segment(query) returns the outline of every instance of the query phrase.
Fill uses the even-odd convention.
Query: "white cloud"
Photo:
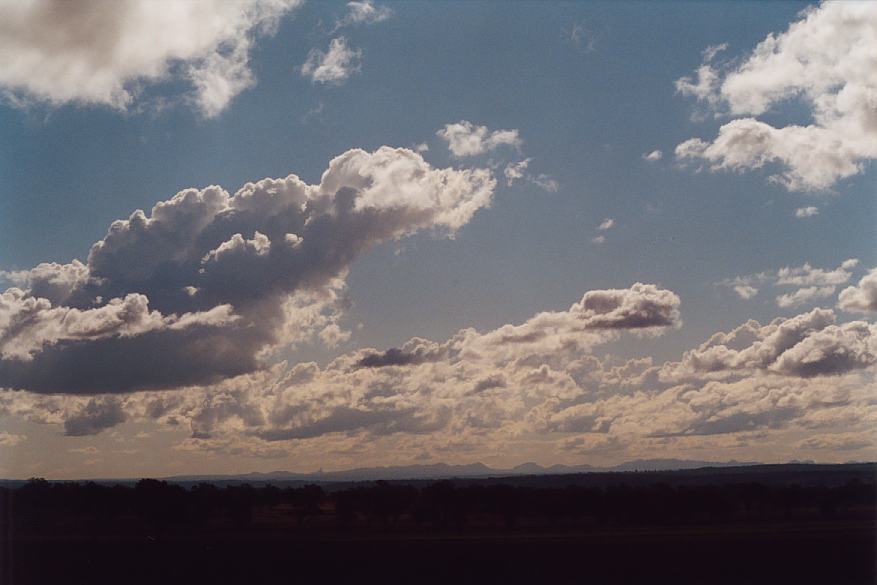
[[[661,160],[663,158],[663,154],[661,150],[654,150],[650,152],[643,154],[642,157],[645,161],[654,162]]]
[[[361,49],[351,49],[343,36],[331,40],[328,51],[324,52],[313,48],[309,53],[305,62],[301,67],[301,73],[316,83],[339,85],[343,83],[347,78],[361,70]]]
[[[813,206],[809,206],[795,209],[795,218],[805,218],[812,217],[819,214],[818,208]]]
[[[0,83],[14,103],[41,102],[56,105],[70,103],[126,109],[134,103],[142,85],[174,79],[183,79],[195,87],[189,97],[203,116],[212,117],[222,111],[236,95],[255,84],[255,79],[249,65],[249,56],[258,35],[273,34],[280,19],[300,6],[300,0],[245,0],[234,2],[199,0],[155,3],[147,0],[130,0],[115,2],[67,2],[63,0],[36,0],[31,2],[3,2],[0,6],[0,54],[4,54],[4,64],[0,71]]]
[[[826,270],[812,267],[808,262],[799,267],[784,267],[779,269],[776,274],[776,284],[781,285],[839,285],[848,282],[851,277],[851,270],[857,266],[859,261],[855,259],[847,259],[838,267],[832,270]]]
[[[858,259],[853,258],[843,261],[836,269],[815,268],[808,263],[795,267],[783,267],[775,271],[769,271],[726,279],[717,284],[732,288],[743,300],[756,296],[761,285],[769,285],[775,288],[796,287],[796,290],[780,294],[776,298],[777,305],[782,308],[793,307],[831,296],[836,291],[836,287],[849,281],[852,276],[852,271],[859,263]]]
[[[677,145],[676,156],[682,160],[703,160],[714,170],[751,170],[776,162],[782,169],[772,180],[793,191],[816,191],[830,189],[838,180],[861,173],[866,162],[877,158],[877,108],[872,97],[877,89],[877,55],[871,48],[877,44],[877,13],[870,2],[829,2],[803,10],[800,20],[792,23],[785,33],[768,35],[741,64],[721,68],[706,61],[697,71],[695,79],[686,77],[676,81],[677,91],[703,101],[719,112],[739,117],[723,125],[713,142],[694,138]],[[812,124],[776,127],[755,118],[788,101],[799,99],[810,108]]]
[[[480,155],[496,149],[502,146],[510,146],[519,151],[523,143],[517,129],[491,131],[485,126],[477,126],[468,121],[463,120],[459,122],[448,124],[442,129],[437,132],[437,136],[446,141],[450,150],[454,156],[459,158]]]
[[[877,362],[877,326],[859,321],[837,325],[832,311],[821,309],[762,325],[752,320],[729,332],[720,332],[676,361],[654,365],[651,358],[623,360],[596,352],[626,332],[651,331],[658,333],[679,325],[679,299],[673,292],[639,283],[628,289],[590,291],[566,310],[541,312],[521,323],[482,332],[465,328],[441,343],[415,337],[399,347],[382,350],[366,348],[343,354],[323,368],[315,363],[280,364],[211,385],[179,391],[157,391],[97,399],[72,396],[50,397],[24,392],[0,392],[0,413],[51,424],[65,424],[68,434],[91,434],[126,420],[190,427],[191,436],[176,448],[265,456],[290,455],[316,458],[341,450],[383,462],[388,451],[397,459],[425,451],[477,458],[498,450],[526,449],[559,455],[563,452],[646,454],[694,448],[726,452],[756,442],[761,449],[775,441],[782,446],[807,441],[806,448],[827,452],[877,446],[874,373]],[[853,445],[842,434],[860,436],[865,444]]]
[[[605,236],[601,234],[601,235],[594,236],[591,240],[592,243],[597,244],[601,244],[605,243],[606,239],[606,237]]]
[[[856,286],[851,286],[845,289],[840,293],[839,298],[838,307],[842,310],[850,312],[877,312],[877,267],[869,271],[859,282]]]
[[[504,174],[508,186],[512,186],[514,182],[525,177],[527,168],[531,160],[532,159],[528,158],[520,161],[507,164],[504,170]]]
[[[748,300],[755,297],[757,294],[759,289],[753,286],[745,284],[737,284],[733,286],[733,289],[738,296],[744,300]]]
[[[808,303],[818,299],[826,298],[832,296],[836,290],[836,286],[809,286],[797,290],[792,293],[783,294],[776,297],[776,302],[779,307],[784,308],[794,307],[799,305]]]
[[[389,7],[376,5],[370,0],[356,0],[347,3],[347,14],[335,23],[335,30],[345,26],[351,25],[362,24],[368,25],[384,21],[391,17],[393,13]]]
[[[785,319],[779,318],[764,326],[752,320],[727,333],[716,333],[705,343],[696,349],[686,352],[680,362],[664,365],[660,370],[660,377],[669,382],[683,381],[690,376],[708,375],[715,378],[753,374],[757,372],[766,372],[784,376],[805,377],[842,374],[871,367],[877,362],[877,326],[860,321],[836,325],[835,313],[828,309],[814,309],[809,312]]]
[[[371,153],[353,148],[332,160],[317,185],[308,185],[294,175],[246,184],[232,196],[218,186],[185,190],[153,207],[150,216],[138,209],[127,219],[113,222],[104,238],[93,245],[87,263],[45,264],[4,276],[20,285],[0,294],[0,387],[75,393],[125,392],[145,388],[171,388],[215,380],[264,367],[263,360],[278,348],[315,337],[332,346],[345,340],[349,334],[337,324],[343,304],[344,278],[352,261],[363,251],[380,242],[402,238],[421,230],[451,237],[477,211],[489,205],[496,183],[489,169],[434,169],[412,150],[383,147]]]
[[[614,227],[616,223],[613,218],[605,218],[600,224],[597,229],[600,231],[606,231]]]

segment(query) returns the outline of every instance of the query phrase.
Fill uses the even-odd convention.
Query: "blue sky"
[[[716,88],[699,100],[676,83],[710,61],[703,50],[727,42],[713,62],[725,80],[742,71],[759,42],[811,17],[815,28],[830,20],[829,7],[780,2],[432,3],[364,4],[384,16],[353,22],[350,4],[308,3],[282,12],[273,31],[244,30],[253,82],[211,115],[192,105],[182,59],[171,60],[161,75],[122,78],[133,99],[123,107],[88,98],[47,97],[27,75],[0,79],[7,96],[0,110],[0,265],[11,285],[27,291],[28,281],[10,276],[45,262],[83,261],[111,223],[186,189],[219,185],[232,194],[246,182],[293,173],[316,185],[332,159],[353,148],[429,146],[418,154],[434,169],[487,169],[498,181],[490,200],[447,239],[426,228],[373,242],[339,273],[346,281],[333,322],[347,334],[335,346],[315,337],[273,347],[272,361],[318,362],[321,367],[370,348],[402,347],[411,337],[443,342],[469,326],[483,333],[525,322],[540,311],[565,311],[589,290],[628,290],[635,282],[650,283],[681,298],[678,322],[657,332],[611,335],[588,350],[607,364],[648,356],[656,365],[677,360],[717,332],[727,332],[753,318],[763,324],[823,307],[834,312],[837,323],[874,319],[867,309],[844,311],[834,306],[842,289],[853,287],[877,264],[874,133],[850,147],[855,172],[830,178],[829,184],[788,186],[770,178],[797,164],[778,159],[719,170],[730,154],[673,155],[677,146],[694,137],[710,142],[731,120],[752,118],[776,128],[820,124],[811,96],[837,91],[803,83],[762,111],[742,111],[742,96]],[[50,394],[0,378],[10,403],[29,397],[40,405],[7,410],[9,475],[27,475],[27,468],[51,474],[54,464],[38,454],[49,444],[65,450],[94,446],[93,465],[72,463],[58,475],[125,474],[117,454],[99,454],[109,433],[120,433],[134,448],[180,456],[184,470],[198,471],[290,467],[344,467],[347,450],[380,436],[367,460],[388,464],[401,443],[405,459],[471,460],[496,447],[500,462],[519,463],[517,453],[540,453],[543,445],[594,444],[593,450],[555,449],[543,463],[686,453],[689,447],[647,445],[597,428],[538,426],[499,437],[475,435],[467,446],[452,450],[444,432],[380,432],[366,426],[330,429],[325,440],[345,442],[336,459],[318,460],[321,444],[299,438],[287,441],[256,440],[236,423],[209,433],[134,414],[133,398],[177,389],[173,385],[120,396],[127,401],[112,425],[97,422],[75,438],[63,422],[105,407],[116,393]],[[874,457],[874,441],[843,452],[839,426],[813,431],[808,422],[751,420],[744,429],[707,435],[697,456],[766,458],[759,448],[710,443],[713,437],[733,438],[736,432],[772,432],[783,456],[796,454],[812,436],[822,441],[807,454],[825,460]],[[520,145],[503,144],[474,156],[456,157],[438,131],[460,120],[493,130],[516,130]],[[339,37],[359,55],[341,79],[322,83],[301,72],[311,51],[324,51]],[[865,340],[863,366],[830,372],[859,389],[873,383],[874,342]],[[593,388],[572,374],[587,400],[565,404],[571,408],[605,395],[664,391],[631,382],[621,390],[602,380]],[[507,165],[529,158],[528,175],[508,186],[503,173]],[[804,302],[778,307],[777,295],[816,286]],[[760,291],[748,300],[733,290],[732,278],[759,274],[746,281]],[[810,375],[782,382],[812,395],[812,384],[831,381]],[[778,283],[781,268],[805,267],[795,286]],[[221,464],[209,456],[238,443],[245,452]],[[749,371],[726,382],[737,385],[766,374]],[[849,398],[859,415],[874,416],[873,408]],[[866,75],[846,81],[877,92]],[[510,426],[521,423],[536,410],[510,415]],[[199,387],[204,393],[229,377],[224,374]],[[796,209],[817,208],[811,217],[796,217]],[[838,277],[812,276],[818,270],[842,272]],[[792,142],[781,136],[775,149],[784,151]],[[75,403],[47,408],[48,398]],[[874,23],[867,9],[857,19]],[[660,160],[643,158],[658,149]],[[614,226],[598,229],[610,217]]]

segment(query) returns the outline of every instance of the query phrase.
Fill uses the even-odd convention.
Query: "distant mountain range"
[[[555,475],[597,472],[662,471],[703,468],[708,467],[728,467],[758,465],[758,462],[741,462],[737,461],[719,462],[672,459],[641,459],[627,462],[611,467],[596,467],[586,464],[571,466],[557,464],[547,467],[531,462],[521,464],[510,469],[495,469],[480,463],[453,465],[442,463],[419,465],[376,467],[327,472],[299,473],[286,471],[258,472],[236,475],[189,475],[168,477],[163,479],[178,482],[214,481],[268,482],[273,481],[297,481],[330,482],[417,479],[465,478],[501,477],[532,475]]]

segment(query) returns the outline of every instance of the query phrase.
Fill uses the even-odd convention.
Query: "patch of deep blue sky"
[[[187,187],[220,184],[232,192],[246,181],[295,173],[315,183],[331,157],[353,147],[431,145],[424,157],[437,166],[469,164],[451,159],[434,132],[446,123],[465,119],[492,129],[519,128],[533,172],[554,176],[561,188],[552,194],[528,184],[499,188],[492,209],[479,212],[452,242],[421,235],[405,241],[403,254],[395,256],[396,244],[381,246],[355,263],[350,275],[350,324],[364,323],[351,345],[392,346],[415,335],[442,340],[463,326],[486,328],[523,320],[540,310],[565,308],[590,288],[626,287],[636,281],[659,283],[681,294],[685,326],[649,348],[657,358],[669,358],[712,333],[752,318],[764,321],[782,314],[768,293],[746,302],[712,284],[723,278],[807,262],[831,269],[850,256],[862,259],[862,267],[876,265],[874,169],[836,186],[836,195],[816,197],[790,193],[764,180],[771,170],[742,174],[694,172],[673,167],[674,145],[692,136],[713,137],[722,120],[693,121],[694,102],[675,94],[673,81],[698,66],[705,46],[728,42],[730,56],[746,54],[770,32],[782,32],[805,5],[798,3],[405,3],[391,4],[395,16],[380,24],[343,29],[350,45],[363,51],[362,70],[340,87],[316,86],[296,72],[311,48],[326,48],[331,37],[324,33],[344,10],[343,4],[310,3],[283,24],[275,37],[261,40],[252,60],[259,85],[239,96],[217,119],[203,120],[180,104],[156,112],[155,101],[180,89],[168,84],[147,88],[140,112],[119,113],[106,108],[0,109],[0,268],[27,268],[41,261],[82,258],[111,222]],[[793,106],[770,113],[771,123],[801,122],[802,109]],[[605,216],[618,221],[602,246],[591,243],[596,227]],[[803,221],[793,217],[795,207],[819,205],[820,215]],[[568,37],[576,23],[590,35],[577,47]],[[664,160],[648,164],[640,156],[654,149],[664,150]],[[299,357],[328,357],[320,351],[304,350]]]

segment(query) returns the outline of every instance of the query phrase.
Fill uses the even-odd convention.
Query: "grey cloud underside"
[[[360,441],[402,435],[439,443],[453,439],[485,444],[526,431],[547,437],[577,434],[605,436],[604,444],[619,447],[634,438],[657,439],[715,436],[796,427],[826,428],[845,420],[857,425],[877,414],[868,399],[877,358],[877,329],[863,321],[837,325],[832,310],[819,310],[764,325],[751,321],[727,333],[718,333],[678,361],[655,366],[647,358],[614,366],[595,356],[593,348],[615,339],[623,331],[637,332],[642,320],[624,320],[622,307],[653,307],[651,324],[667,323],[660,315],[676,314],[679,304],[677,295],[650,285],[637,284],[629,289],[590,292],[566,311],[539,313],[523,323],[483,332],[465,328],[443,343],[416,338],[400,347],[381,352],[367,348],[341,356],[323,369],[314,364],[301,364],[255,378],[247,376],[202,391],[196,399],[184,398],[170,411],[163,408],[154,418],[173,416],[190,421],[194,439],[205,448],[229,434],[271,442],[321,440],[328,436],[348,436]],[[616,316],[617,329],[590,328],[588,322],[601,324],[610,313]],[[655,325],[657,334],[678,323],[678,314],[667,324]],[[599,320],[582,308],[596,305],[603,311]]]
[[[438,234],[452,234],[490,201],[496,183],[488,170],[434,169],[413,151],[384,147],[372,153],[353,149],[333,160],[318,185],[306,185],[294,175],[247,184],[232,197],[219,187],[186,190],[155,206],[149,216],[140,211],[112,224],[105,238],[93,245],[87,263],[43,264],[32,270],[6,276],[24,287],[9,289],[0,301],[0,386],[42,392],[94,393],[131,391],[210,383],[260,368],[260,352],[317,333],[303,330],[317,326],[296,316],[304,309],[327,313],[337,312],[343,277],[354,258],[375,244],[426,229]]]
[[[877,447],[877,436],[864,430],[877,423],[874,398],[877,357],[877,325],[862,321],[839,323],[833,311],[821,308],[763,325],[753,320],[715,335],[677,360],[655,365],[650,358],[625,360],[599,356],[596,349],[626,333],[656,335],[680,324],[678,295],[656,286],[638,283],[627,289],[590,291],[566,310],[541,312],[521,323],[481,332],[465,328],[441,343],[416,337],[399,347],[384,351],[367,348],[343,354],[323,368],[314,363],[280,364],[208,385],[180,391],[141,392],[115,397],[42,396],[25,392],[0,393],[0,410],[36,421],[64,424],[68,434],[97,433],[124,420],[146,420],[192,431],[180,448],[278,456],[299,448],[320,449],[340,445],[367,452],[377,440],[424,450],[507,448],[530,435],[563,449],[618,451],[634,446],[693,440],[733,446],[753,433],[822,432],[821,445],[834,445],[836,432],[863,432],[857,448]]]
[[[65,434],[69,436],[83,436],[96,434],[106,429],[126,421],[126,415],[120,402],[110,397],[91,399],[79,412],[64,421]]]

